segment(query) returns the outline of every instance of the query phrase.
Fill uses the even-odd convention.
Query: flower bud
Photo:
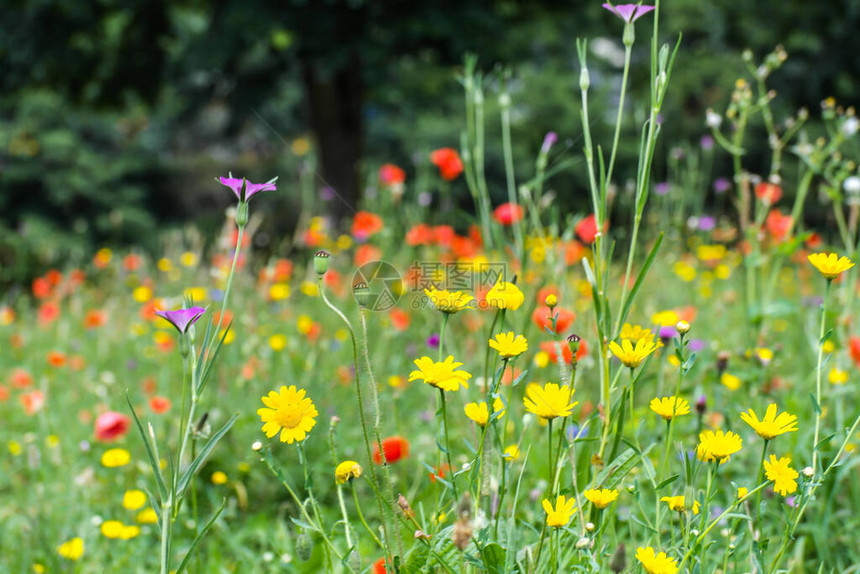
[[[313,549],[313,541],[306,533],[302,532],[298,536],[295,543],[295,550],[298,557],[302,562],[306,562],[310,559]]]
[[[327,251],[323,250],[319,250],[314,256],[314,268],[317,275],[320,276],[324,275],[327,271],[329,263],[330,255]]]
[[[247,224],[248,220],[248,203],[244,202],[240,202],[237,208],[236,215],[236,222],[238,227],[243,228]]]
[[[372,294],[366,282],[357,282],[353,287],[353,296],[360,307],[365,308],[370,304]]]
[[[721,376],[727,369],[730,356],[730,353],[726,351],[720,351],[717,356],[716,368],[719,376]]]
[[[701,395],[696,402],[695,407],[696,410],[699,415],[703,415],[706,411],[706,406],[707,404],[705,395]]]
[[[263,446],[261,441],[254,441],[251,446],[252,450],[256,451],[260,451],[261,450]]]
[[[552,294],[549,294],[545,299],[545,304],[552,309],[553,308],[558,304],[558,300],[556,295]]]
[[[588,70],[586,67],[582,67],[580,75],[580,88],[582,92],[587,92],[590,86],[590,78]]]
[[[635,31],[634,26],[632,22],[625,23],[623,34],[623,43],[626,48],[632,46],[635,40]]]
[[[678,334],[684,335],[689,332],[691,328],[690,324],[686,321],[682,320],[676,324],[676,330],[680,333]]]

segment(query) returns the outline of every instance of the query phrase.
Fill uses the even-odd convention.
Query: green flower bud
[[[236,222],[239,227],[242,228],[247,224],[248,220],[248,202],[240,202],[238,205],[236,215]]]
[[[320,250],[315,254],[314,259],[314,268],[317,275],[320,276],[324,275],[327,271],[330,257],[330,254],[324,250]]]
[[[360,282],[353,285],[353,294],[356,301],[362,308],[366,308],[370,302],[372,295],[368,285],[364,282]]]
[[[298,557],[302,562],[307,562],[311,557],[313,549],[313,541],[306,533],[302,532],[297,536],[295,544],[295,550]]]

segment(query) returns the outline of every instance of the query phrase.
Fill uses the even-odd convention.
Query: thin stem
[[[824,299],[822,307],[820,328],[819,335],[819,348],[816,371],[816,397],[817,407],[813,445],[812,466],[814,473],[818,475],[818,467],[817,463],[818,457],[818,446],[822,414],[820,410],[821,404],[822,370],[824,341],[826,323],[827,307],[832,279],[827,279]]]
[[[447,463],[451,473],[451,484],[455,500],[459,500],[459,496],[456,484],[456,472],[452,462],[450,449],[449,432],[449,427],[447,418],[447,414],[445,393],[443,389],[439,388],[440,398],[441,403],[440,408],[442,417]]]
[[[763,445],[759,468],[757,478],[757,484],[761,484],[764,474],[764,464],[769,443],[769,440],[765,439]],[[756,496],[755,502],[756,506],[756,523],[761,529],[761,492],[759,491]]]
[[[383,550],[385,550],[385,545],[380,540],[374,531],[368,524],[361,509],[361,508],[355,485],[351,483],[351,489],[357,514],[361,523],[372,537],[376,544]]]

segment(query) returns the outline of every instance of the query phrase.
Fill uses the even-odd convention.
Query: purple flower
[[[659,336],[664,342],[664,344],[678,335],[678,333],[675,326],[669,325],[667,326],[661,326],[659,330]]]
[[[631,23],[654,9],[654,6],[631,4],[623,4],[614,6],[608,3],[604,3],[602,6],[616,15],[626,23]]]
[[[334,200],[336,193],[335,189],[329,186],[325,186],[319,190],[319,197],[324,201],[329,201]]]
[[[566,429],[567,440],[571,441],[588,436],[588,432],[587,428],[581,427],[573,422],[572,424],[568,425]]]
[[[438,348],[440,343],[440,335],[436,333],[429,335],[426,341],[427,345],[432,348]]]
[[[275,183],[265,183],[257,184],[249,182],[244,178],[222,177],[219,179],[220,183],[230,188],[241,202],[248,202],[255,194],[266,191],[276,190]]]
[[[705,346],[705,342],[701,339],[691,339],[689,342],[688,347],[691,351],[695,352],[699,352],[703,350]]]
[[[541,154],[545,154],[549,152],[550,148],[557,142],[558,138],[557,134],[554,132],[548,132],[545,136],[541,149]]]
[[[712,216],[704,215],[699,218],[698,223],[698,229],[701,231],[709,231],[713,230],[716,226],[716,219]]]
[[[702,149],[707,150],[711,150],[714,146],[715,141],[712,136],[706,134],[701,137],[700,141],[700,145]]]
[[[662,196],[668,194],[670,190],[670,184],[667,182],[661,182],[655,184],[654,192],[658,195]]]
[[[795,497],[793,496],[788,496],[790,497],[786,497],[785,501],[789,507],[795,508]]]
[[[731,188],[731,184],[727,178],[722,177],[715,180],[713,184],[713,188],[716,194],[720,194],[724,193]]]
[[[181,333],[186,333],[188,328],[202,316],[206,311],[204,307],[195,306],[188,309],[179,309],[171,311],[156,311],[156,314],[167,320]]]

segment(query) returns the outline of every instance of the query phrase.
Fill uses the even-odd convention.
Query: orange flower
[[[141,265],[141,259],[139,255],[135,254],[127,254],[123,259],[123,267],[126,271],[131,272],[137,271]]]
[[[149,404],[151,410],[156,414],[164,414],[171,408],[172,404],[168,398],[160,396],[155,396],[150,399]]]
[[[567,330],[576,318],[575,312],[561,307],[557,307],[552,310],[548,307],[542,305],[535,309],[532,315],[532,319],[536,326],[543,332],[551,332],[560,333]],[[552,329],[552,318],[554,312],[557,316],[555,330]]]
[[[8,400],[10,396],[10,394],[8,390],[5,386],[0,385],[0,402],[4,402]]]
[[[100,327],[106,324],[108,318],[107,313],[103,310],[91,310],[86,313],[84,320],[84,327],[87,329],[91,329]]]
[[[33,296],[39,299],[44,299],[49,298],[53,292],[52,286],[46,277],[40,277],[33,280],[32,287]]]
[[[59,305],[53,301],[47,301],[40,305],[38,312],[38,323],[42,326],[46,326],[50,324],[58,318],[60,313]]]
[[[151,376],[148,376],[143,379],[142,384],[142,388],[144,393],[148,395],[152,394],[157,390],[158,384],[155,378]]]
[[[598,230],[595,216],[592,214],[581,220],[575,225],[575,232],[581,241],[589,245],[593,243],[596,238]],[[603,232],[605,233],[608,229],[609,224],[608,221],[604,221]]]
[[[291,260],[284,258],[282,258],[277,260],[274,273],[274,282],[285,282],[289,280],[293,272],[293,264]]]
[[[765,222],[765,226],[768,232],[777,243],[782,243],[788,239],[787,235],[792,223],[792,217],[789,215],[783,215],[782,212],[776,209],[771,209],[768,214]]]
[[[381,558],[373,564],[373,574],[388,574],[385,565],[385,558]]]
[[[382,450],[388,463],[394,463],[404,458],[408,457],[410,444],[406,438],[396,435],[382,439]],[[378,444],[374,444],[373,449],[373,459],[376,464],[382,464],[382,458]]]
[[[448,225],[438,225],[433,228],[433,239],[436,244],[442,247],[450,247],[456,235],[455,229]]]
[[[756,185],[755,190],[755,196],[766,205],[772,205],[779,201],[782,196],[782,189],[778,185],[766,182],[763,182]]]
[[[408,246],[428,245],[432,243],[434,239],[434,235],[433,228],[427,224],[421,223],[410,228],[406,235],[406,242]]]
[[[358,239],[365,240],[374,234],[377,233],[383,229],[383,222],[381,217],[375,214],[365,211],[359,211],[354,215],[351,232],[353,236]]]
[[[571,240],[563,243],[562,245],[565,263],[568,266],[572,266],[577,264],[586,256],[586,249],[579,241]]]
[[[44,407],[45,399],[43,392],[38,390],[19,395],[19,399],[25,411],[28,415],[32,415],[39,411]]]
[[[500,205],[494,210],[493,215],[495,220],[502,225],[509,226],[522,220],[524,213],[523,207],[517,204],[511,203],[505,203]]]
[[[443,148],[435,150],[431,153],[430,158],[431,162],[439,169],[441,177],[448,181],[454,181],[463,171],[463,164],[456,150],[452,148]]]
[[[365,264],[372,261],[377,261],[381,259],[382,253],[380,249],[370,244],[363,244],[356,249],[354,256],[354,262],[355,266],[360,267]]]
[[[74,355],[69,357],[68,363],[70,370],[75,371],[80,371],[84,369],[86,365],[86,359],[81,355]]]
[[[55,368],[60,368],[66,366],[67,358],[65,353],[58,351],[51,351],[47,353],[46,359],[49,365]]]
[[[445,478],[446,474],[450,472],[450,466],[446,463],[447,464],[442,464],[439,468],[437,472],[433,472],[429,475],[431,482],[436,482],[437,478]]]
[[[850,355],[855,364],[860,368],[860,336],[854,336],[849,337],[849,347]]]
[[[390,316],[394,329],[401,332],[406,331],[409,327],[411,320],[409,314],[397,307],[393,307],[390,312]]]
[[[405,183],[406,178],[406,174],[403,169],[393,164],[387,163],[380,166],[378,178],[381,185],[388,186],[392,186]]]
[[[21,368],[15,368],[10,375],[10,382],[13,387],[20,389],[26,388],[32,385],[33,379],[31,375],[25,370]]]

